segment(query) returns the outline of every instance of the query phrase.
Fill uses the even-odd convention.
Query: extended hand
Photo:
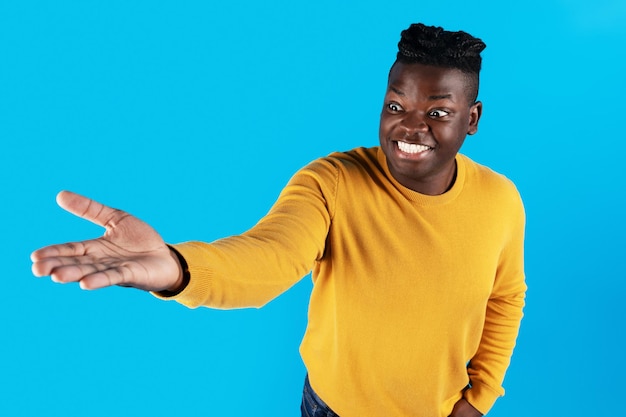
[[[479,411],[474,408],[466,399],[462,398],[455,405],[452,412],[449,417],[480,417],[483,415]]]
[[[31,256],[33,275],[38,276],[50,275],[53,281],[62,283],[79,282],[82,289],[95,289],[114,285],[127,286],[151,291],[176,290],[182,283],[182,270],[177,259],[154,229],[144,222],[122,211],[111,208],[74,193],[63,191],[57,195],[57,203],[66,210],[82,218],[104,227],[106,231],[102,237],[92,240],[48,246],[33,252]]]

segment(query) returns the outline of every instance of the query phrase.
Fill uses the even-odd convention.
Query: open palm
[[[149,225],[128,213],[106,206],[95,201],[71,192],[63,191],[57,195],[57,203],[67,211],[101,226],[107,229],[102,237],[91,240],[47,246],[32,253],[31,258],[33,262],[32,269],[36,276],[50,276],[54,281],[63,283],[79,282],[82,289],[95,289],[115,285],[128,286],[151,291],[171,290],[178,287],[182,280],[182,271],[177,259],[156,231]]]

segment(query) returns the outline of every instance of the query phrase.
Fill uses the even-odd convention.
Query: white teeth
[[[401,151],[405,153],[412,154],[414,154],[432,149],[430,147],[422,145],[405,143],[407,142],[398,141],[398,146]]]

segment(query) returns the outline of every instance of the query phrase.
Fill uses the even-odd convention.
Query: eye
[[[427,114],[430,116],[434,118],[441,118],[446,116],[450,114],[450,113],[444,110],[438,109],[434,109],[436,110],[432,110]]]
[[[403,108],[398,103],[394,102],[391,102],[386,105],[387,109],[388,110],[393,113],[397,113],[403,111]]]

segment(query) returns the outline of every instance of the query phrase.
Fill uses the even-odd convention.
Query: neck
[[[405,187],[424,195],[440,195],[450,190],[454,185],[457,175],[457,164],[455,160],[451,168],[446,172],[425,179],[419,180],[401,175],[395,172],[392,167],[388,165],[389,171],[398,182]]]

